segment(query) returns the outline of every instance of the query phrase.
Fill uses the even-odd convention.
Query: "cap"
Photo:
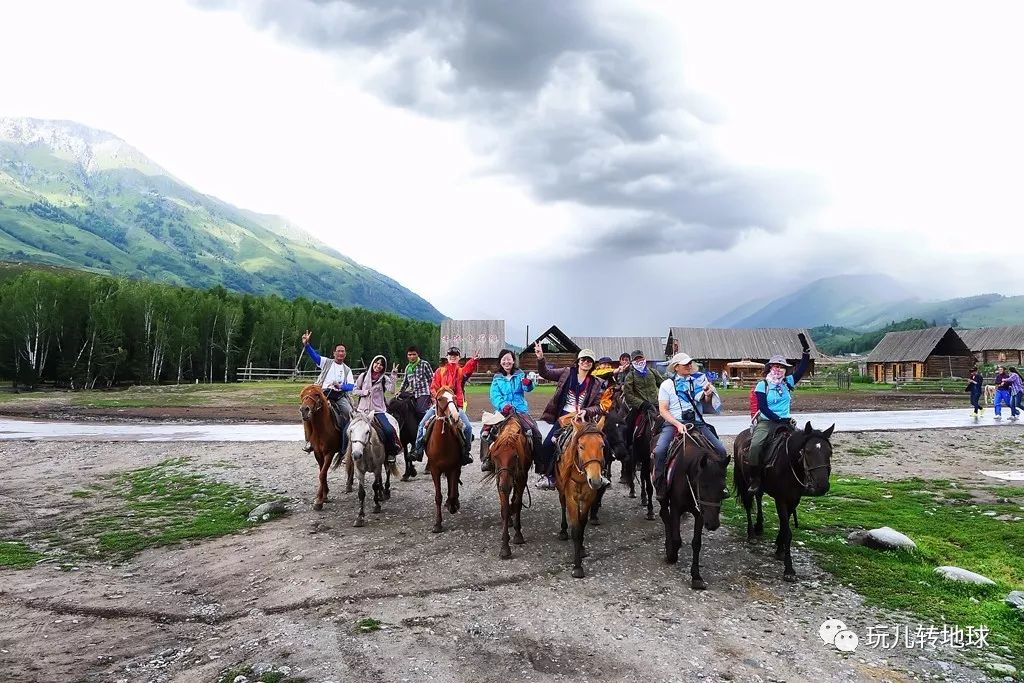
[[[589,358],[593,362],[596,356],[594,351],[590,349],[584,348],[578,354],[577,359]]]
[[[454,355],[461,356],[461,352],[459,348],[454,346],[449,348],[446,355]]]
[[[687,365],[693,362],[693,360],[688,354],[680,352],[674,355],[668,362],[666,368],[667,372],[672,372],[677,365]]]

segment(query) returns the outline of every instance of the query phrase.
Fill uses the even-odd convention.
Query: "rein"
[[[694,503],[695,510],[697,514],[703,515],[703,507],[714,508],[721,508],[723,503],[703,500],[701,496],[699,476],[703,468],[698,464],[696,475],[697,475],[697,484],[696,491],[693,485],[690,473],[686,470],[685,477],[689,491]],[[690,432],[695,426],[690,423],[685,423],[686,428],[683,433],[683,441],[681,452],[677,457],[682,458],[686,457],[686,439],[689,438],[697,448],[704,448],[701,444]]]
[[[801,480],[794,467],[794,462],[800,462],[804,471],[804,476],[809,479],[810,472],[830,466],[827,464],[823,464],[812,467],[808,467],[805,461],[804,454],[804,447],[810,442],[810,438],[808,438],[798,452],[796,457],[790,456],[789,443],[791,433],[786,435],[785,443],[787,456],[789,456],[789,465],[792,476],[801,487],[806,490],[808,487],[805,481]],[[822,438],[820,437],[810,437],[813,438]]]
[[[501,467],[496,469],[493,474],[495,481],[496,490],[500,490],[500,474],[505,471],[515,480],[518,476],[523,474],[522,466],[522,462],[520,458],[520,453],[518,449],[513,449],[515,454],[514,465],[514,469],[511,467]],[[528,509],[532,508],[532,496],[529,486],[524,486],[530,503],[525,506]],[[503,435],[499,434],[499,439],[496,439],[494,443],[491,447],[492,448],[500,443],[500,439]],[[519,439],[525,439],[525,435],[520,432]]]

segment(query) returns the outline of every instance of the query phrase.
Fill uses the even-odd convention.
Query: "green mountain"
[[[985,294],[939,301],[923,301],[914,295],[912,290],[886,274],[835,276],[816,280],[788,294],[753,308],[746,303],[710,324],[715,327],[751,328],[756,327],[817,327],[839,329],[827,335],[850,339],[866,331],[878,330],[897,321],[915,319],[967,328],[1020,324],[1024,324],[1024,296],[1009,297],[999,294]]]
[[[389,278],[342,255],[280,217],[252,213],[192,189],[116,136],[71,122],[0,118],[0,259],[62,266],[203,288],[218,285],[241,292],[321,299],[342,306],[360,306],[438,323],[444,316],[425,300]]]

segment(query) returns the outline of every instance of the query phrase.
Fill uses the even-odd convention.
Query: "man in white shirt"
[[[352,371],[344,362],[347,352],[344,345],[339,344],[335,347],[333,359],[320,356],[316,350],[309,342],[312,333],[307,329],[302,336],[304,347],[307,353],[321,371],[315,383],[323,389],[334,411],[337,426],[342,436],[342,448],[345,448],[345,430],[351,418],[352,407],[348,397],[354,386],[354,379]],[[312,450],[311,445],[307,443],[305,449],[308,453]]]

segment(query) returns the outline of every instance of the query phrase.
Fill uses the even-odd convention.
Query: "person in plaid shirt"
[[[407,350],[407,357],[408,363],[405,370],[405,376],[399,392],[411,392],[415,398],[417,419],[421,420],[431,405],[430,385],[433,378],[433,369],[428,361],[421,359],[417,346],[410,346]]]

